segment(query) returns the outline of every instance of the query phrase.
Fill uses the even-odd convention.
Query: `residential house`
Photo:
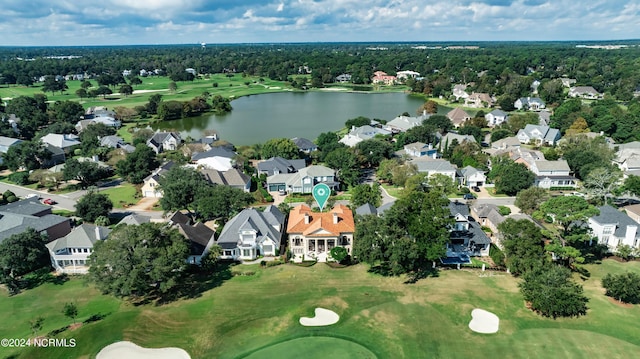
[[[124,217],[117,225],[140,225],[144,223],[148,223],[151,222],[151,217],[137,214],[135,212]]]
[[[186,67],[185,72],[192,74],[194,76],[198,75],[197,74],[196,70],[192,68],[187,68]]]
[[[475,203],[471,208],[470,212],[473,219],[482,227],[486,227],[491,229],[492,233],[499,233],[498,225],[506,220],[506,218],[500,214],[498,205],[487,203]]]
[[[618,149],[612,162],[620,168],[623,172],[625,178],[631,175],[640,175],[640,146],[635,146],[635,144],[640,145],[640,142],[632,143],[621,144]]]
[[[187,263],[201,265],[201,260],[208,254],[211,248],[215,243],[215,231],[200,222],[192,224],[191,218],[180,212],[175,212],[169,219],[169,223],[176,228],[185,238],[189,240],[189,247],[190,251]]]
[[[538,161],[534,161],[533,165],[529,169],[536,174],[535,186],[548,189],[566,187],[577,188],[577,178],[570,174],[570,169],[566,160],[561,160],[551,161],[542,160]]]
[[[69,134],[57,134],[49,133],[41,138],[42,144],[48,144],[52,146],[63,150],[68,155],[71,151],[73,149],[81,144],[77,135]]]
[[[467,204],[462,202],[454,201],[449,203],[450,214],[454,218],[455,222],[450,230],[450,240],[446,247],[447,258],[457,258],[462,259],[471,256],[488,256],[491,241],[481,228],[480,224],[471,218]]]
[[[551,121],[550,116],[551,118],[551,112],[550,112],[546,110],[541,110],[538,114],[539,123],[538,124],[542,126],[549,126],[549,125]]]
[[[301,138],[295,137],[291,139],[299,149],[301,151],[308,154],[309,153],[314,151],[317,150],[317,145],[311,141],[305,138]]]
[[[429,118],[431,114],[426,114],[426,111],[420,116],[415,117],[403,116],[399,116],[388,122],[383,128],[393,133],[405,132],[411,128],[422,125],[423,121]]]
[[[431,176],[435,174],[441,174],[445,175],[449,177],[454,181],[456,180],[456,167],[448,161],[441,159],[422,158],[419,158],[408,161],[412,164],[416,166],[419,173],[424,173],[428,175],[426,176]]]
[[[539,111],[543,109],[547,106],[546,105],[543,100],[538,97],[522,97],[515,101],[514,106],[517,110]]]
[[[380,216],[393,205],[395,201],[393,202],[389,202],[385,204],[384,204],[377,208],[372,205],[373,204],[367,203],[355,209],[355,214],[360,216],[373,215]]]
[[[585,99],[601,99],[603,95],[596,90],[591,86],[578,86],[574,87],[571,87],[567,96],[575,98],[577,97]]]
[[[306,161],[303,159],[298,159],[288,160],[281,157],[272,157],[266,160],[259,162],[257,166],[258,174],[264,174],[270,176],[282,173],[294,173],[298,171],[306,166]]]
[[[77,122],[75,126],[77,132],[79,133],[85,130],[89,126],[96,124],[102,124],[109,127],[120,128],[122,122],[112,117],[104,116],[97,116],[90,119],[84,119]]]
[[[521,144],[518,138],[514,136],[510,136],[493,142],[491,143],[490,148],[484,148],[483,151],[491,156],[495,156],[504,154],[508,154],[512,151],[516,149],[520,148]]]
[[[415,143],[408,144],[404,146],[404,152],[408,155],[412,157],[429,157],[435,159],[438,157],[438,153],[437,149],[433,148],[432,144],[427,144],[420,142],[413,142]]]
[[[152,148],[156,154],[166,151],[176,150],[180,144],[181,144],[182,140],[179,134],[175,132],[156,132],[147,142],[147,146]]]
[[[474,92],[468,96],[465,100],[465,106],[475,108],[488,108],[494,106],[495,100],[487,93],[476,93]]]
[[[411,71],[398,71],[396,74],[397,80],[403,81],[409,78],[415,79],[418,77],[420,77],[420,73],[419,72]]]
[[[308,205],[299,205],[292,209],[289,214],[287,229],[288,239],[288,247],[292,254],[292,259],[296,262],[307,260],[316,260],[320,262],[331,260],[330,252],[332,248],[339,246],[344,247],[349,255],[353,255],[355,225],[352,211],[344,205],[338,204],[328,212],[313,212]]]
[[[226,171],[232,168],[234,163],[234,159],[237,155],[236,153],[224,146],[216,146],[204,152],[194,153],[191,157],[192,162],[199,166],[220,171]]]
[[[355,147],[359,143],[365,140],[371,139],[378,135],[385,136],[390,135],[391,131],[380,128],[369,126],[371,125],[366,125],[355,128],[355,126],[343,137],[338,141],[350,147]]]
[[[449,132],[443,136],[439,134],[436,134],[437,137],[440,137],[440,147],[443,151],[449,148],[449,146],[453,146],[457,141],[457,144],[469,143],[477,143],[476,139],[471,135],[461,135],[453,132]]]
[[[336,189],[339,187],[339,183],[336,178],[335,171],[327,167],[319,165],[313,165],[301,169],[297,172],[293,173],[281,173],[267,177],[268,191],[285,191],[288,193],[311,193],[313,186],[319,183],[327,184],[332,189]]]
[[[339,83],[346,83],[351,82],[352,76],[351,74],[341,74],[337,76],[336,75],[335,81]]]
[[[544,155],[541,151],[518,147],[508,152],[509,158],[515,162],[525,165],[530,171],[536,161],[544,161],[545,159]]]
[[[54,146],[49,144],[43,144],[43,148],[49,153],[49,157],[41,161],[43,168],[50,168],[60,164],[63,164],[66,160],[66,155],[63,149]]]
[[[544,126],[537,125],[527,124],[524,129],[518,130],[517,137],[522,144],[527,144],[546,145],[555,146],[557,142],[561,137],[560,130]]]
[[[470,188],[475,186],[479,187],[483,186],[486,182],[486,178],[485,171],[475,168],[471,166],[467,166],[458,170],[457,174],[461,181],[462,185]]]
[[[143,185],[141,188],[141,192],[144,197],[155,197],[159,198],[162,197],[162,192],[160,189],[159,180],[161,176],[172,168],[176,163],[169,161],[156,169],[148,176],[143,180]]]
[[[457,84],[453,86],[453,88],[452,92],[455,99],[457,102],[461,99],[466,100],[469,96],[469,95],[466,91],[467,85],[465,84]]]
[[[239,170],[235,168],[232,168],[226,171],[220,171],[211,169],[203,168],[199,168],[198,171],[203,174],[205,178],[208,182],[212,184],[223,185],[243,190],[245,192],[249,193],[251,188],[251,177],[243,173]]]
[[[52,214],[51,206],[41,204],[37,198],[29,198],[0,206],[0,243],[5,239],[12,235],[22,233],[31,227],[38,232],[46,235],[49,240],[55,240],[68,234],[71,230],[70,219],[65,217]]]
[[[371,80],[373,85],[374,84],[393,85],[394,85],[397,80],[396,76],[389,75],[386,73],[382,71],[376,71],[373,76]]]
[[[112,110],[110,110],[106,107],[102,106],[97,106],[95,107],[90,107],[86,110],[84,115],[82,116],[84,120],[88,119],[92,119],[101,117],[102,118],[106,117],[107,118],[115,119],[116,117],[116,112]]]
[[[64,236],[46,244],[50,257],[52,266],[58,273],[77,274],[84,274],[88,273],[89,265],[89,257],[93,251],[94,246],[98,241],[105,240],[111,231],[109,228],[86,223],[84,223],[79,226],[75,227],[71,232]]]
[[[7,152],[9,148],[18,144],[22,142],[23,141],[19,139],[2,136],[0,136],[0,153],[7,153]]]
[[[221,259],[240,260],[254,260],[260,256],[276,256],[281,254],[285,216],[279,211],[277,207],[270,205],[262,211],[252,208],[247,208],[239,213],[226,223],[222,230],[218,239],[217,244],[221,247],[222,251]]]
[[[487,121],[487,125],[490,127],[494,127],[506,122],[508,117],[507,113],[499,109],[496,109],[492,111],[485,115],[485,120]]]
[[[639,224],[623,212],[608,205],[599,207],[600,214],[588,219],[588,224],[594,236],[596,237],[599,244],[606,245],[611,252],[615,251],[619,245],[627,245],[633,248],[640,248],[640,234],[638,231]]]
[[[541,82],[537,79],[533,81],[530,87],[532,91],[533,94],[538,94],[538,89],[541,84]]]
[[[633,205],[629,205],[622,208],[627,215],[633,220],[640,223],[640,204],[631,204]]]
[[[446,116],[450,119],[454,127],[458,128],[462,126],[465,122],[469,120],[471,117],[467,112],[458,107],[457,107],[452,110],[448,112]]]

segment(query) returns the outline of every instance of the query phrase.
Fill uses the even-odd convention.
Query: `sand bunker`
[[[185,350],[178,348],[144,348],[128,341],[121,341],[109,345],[105,347],[97,354],[96,359],[176,359],[191,359],[190,355]]]
[[[498,316],[490,312],[480,309],[473,309],[472,314],[471,312],[472,319],[469,324],[469,328],[473,331],[479,333],[486,334],[490,334],[498,332],[499,328],[499,320]]]
[[[315,317],[312,318],[308,317],[301,317],[299,321],[301,325],[306,326],[326,326],[334,324],[338,322],[339,318],[338,314],[330,310],[322,308],[315,308]]]

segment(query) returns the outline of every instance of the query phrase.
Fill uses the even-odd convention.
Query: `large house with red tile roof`
[[[377,84],[392,85],[397,81],[397,77],[395,76],[389,75],[386,73],[382,71],[376,71],[371,79],[373,84]]]
[[[352,211],[344,205],[337,205],[328,212],[313,212],[308,205],[299,205],[292,209],[289,214],[287,229],[289,249],[295,262],[300,262],[304,260],[316,260],[320,262],[325,262],[332,259],[328,251],[337,246],[344,247],[352,256],[355,225]]]

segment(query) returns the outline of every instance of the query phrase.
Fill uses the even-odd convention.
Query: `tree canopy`
[[[15,294],[19,291],[18,278],[33,271],[50,266],[50,261],[48,251],[45,245],[45,238],[39,233],[32,228],[28,228],[25,232],[13,235],[0,242],[0,283],[6,284],[10,292]]]
[[[545,256],[544,243],[540,229],[532,222],[528,220],[515,220],[511,218],[507,218],[504,222],[500,223],[498,227],[500,234],[506,260],[506,265],[514,275],[521,275],[526,272],[539,268],[545,263]]]
[[[85,195],[78,200],[76,204],[76,215],[88,222],[94,222],[99,217],[104,216],[108,216],[113,207],[113,204],[109,198],[109,197],[101,193],[93,191],[88,191]]]
[[[198,195],[201,191],[206,190],[209,184],[202,174],[191,168],[186,168],[178,166],[174,166],[159,178],[160,189],[163,193],[160,203],[164,211],[172,211],[186,209],[190,211],[194,210],[194,203]]]
[[[159,165],[155,152],[150,147],[145,144],[138,144],[133,152],[127,155],[124,159],[117,162],[116,167],[116,172],[130,183],[139,184]]]
[[[287,138],[273,138],[275,139],[270,139],[265,142],[262,147],[262,158],[267,159],[273,157],[281,157],[287,159],[295,159],[300,158],[299,152],[298,148],[292,140]]]
[[[633,304],[640,304],[640,274],[632,272],[624,272],[626,273],[614,274],[609,273],[602,278],[602,285],[606,290],[606,295],[623,302]]]
[[[524,165],[505,158],[493,165],[488,177],[494,181],[496,190],[498,192],[513,196],[522,190],[530,187],[535,182],[535,175],[530,171]]]

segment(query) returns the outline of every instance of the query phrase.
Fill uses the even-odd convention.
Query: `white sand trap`
[[[498,316],[490,312],[480,309],[473,309],[472,314],[471,312],[472,319],[469,324],[469,328],[473,331],[479,333],[486,334],[490,334],[498,332],[499,328],[499,320]]]
[[[334,324],[338,322],[339,318],[338,314],[330,310],[322,308],[315,308],[315,317],[312,318],[308,317],[301,317],[299,321],[301,325],[306,326],[326,326]]]
[[[144,348],[128,341],[121,341],[109,345],[105,347],[97,354],[96,359],[191,359],[190,355],[185,350],[178,348]]]

